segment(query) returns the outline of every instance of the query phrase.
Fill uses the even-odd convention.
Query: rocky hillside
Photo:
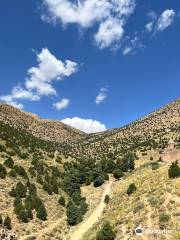
[[[106,199],[107,205],[98,221],[89,232],[82,237],[88,240],[101,240],[105,238],[96,238],[98,232],[107,219],[112,225],[118,239],[134,239],[133,231],[135,227],[141,224],[147,228],[163,229],[176,231],[171,237],[168,233],[163,238],[155,236],[151,239],[178,239],[177,234],[179,218],[179,202],[180,186],[178,177],[170,178],[168,174],[170,165],[160,161],[160,154],[167,145],[170,137],[175,140],[176,148],[180,148],[180,100],[177,100],[137,121],[122,128],[95,134],[87,135],[81,132],[56,121],[43,120],[32,114],[23,112],[7,105],[0,105],[0,227],[11,233],[15,233],[19,240],[29,240],[33,239],[44,240],[54,239],[69,240],[73,231],[91,215],[100,202],[104,203],[102,191],[105,182],[113,181],[111,197]],[[135,184],[135,188],[128,196],[127,191],[130,184]],[[175,169],[175,173],[180,175],[180,171]],[[152,238],[142,238],[146,240]]]
[[[80,139],[86,135],[82,132],[78,130],[68,126],[59,121],[55,121],[51,120],[41,119],[37,116],[33,114],[24,112],[6,104],[0,104],[0,121],[1,121],[17,129],[25,131],[30,133],[34,135],[35,137],[53,142],[60,142],[58,143],[76,141],[74,140]]]
[[[100,133],[92,134],[88,135],[82,139],[71,144],[68,148],[68,152],[74,156],[84,157],[96,159],[110,158],[112,157],[128,151],[128,150],[133,151],[141,152],[141,153],[153,150],[160,152],[167,146],[168,141],[171,137],[179,142],[180,120],[180,99],[177,100],[165,106],[142,118],[128,125],[121,128],[107,131]]]

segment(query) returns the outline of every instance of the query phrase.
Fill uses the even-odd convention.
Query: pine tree
[[[68,224],[72,226],[77,224],[78,222],[79,213],[79,209],[74,205],[72,201],[70,201],[69,203],[68,201],[67,208],[67,212],[66,210]]]
[[[26,186],[23,185],[22,182],[18,182],[16,186],[16,195],[21,198],[22,198],[26,197],[26,193],[27,191]]]
[[[38,218],[43,221],[47,220],[47,213],[44,205],[42,202],[42,204],[38,210],[37,213],[37,218]]]

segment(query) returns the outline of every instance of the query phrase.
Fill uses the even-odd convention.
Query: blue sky
[[[179,97],[180,83],[180,2],[176,0],[167,0],[161,1],[153,0],[149,1],[141,0],[83,0],[78,6],[76,1],[64,0],[38,0],[20,1],[1,0],[0,5],[0,68],[1,72],[0,93],[0,100],[17,106],[27,111],[33,112],[44,118],[58,119],[88,132],[93,132],[122,126],[174,100]]]

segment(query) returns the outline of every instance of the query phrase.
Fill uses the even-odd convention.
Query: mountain
[[[120,154],[123,154],[128,151],[135,151],[141,156],[145,152],[150,153],[152,150],[152,154],[156,153],[163,150],[167,145],[169,138],[175,139],[179,137],[180,121],[180,98],[171,103],[136,121],[128,125],[118,129],[114,129],[110,130],[100,133],[90,134],[79,140],[70,144],[69,147],[69,153],[67,154],[72,154],[72,156],[78,156],[81,158],[92,158],[96,160],[103,159],[107,159]],[[155,154],[156,156],[159,154]]]
[[[102,235],[105,230],[101,231],[107,219],[110,223],[106,228],[111,235],[109,239],[116,235],[116,239],[135,239],[134,230],[138,225],[147,230],[158,229],[164,231],[163,236],[157,234],[150,236],[145,236],[141,239],[162,239],[173,240],[178,239],[178,229],[180,206],[179,178],[180,172],[177,165],[161,161],[161,155],[167,147],[170,137],[175,141],[177,150],[180,148],[180,101],[179,99],[124,127],[94,134],[86,134],[57,121],[39,119],[36,115],[24,112],[5,104],[0,104],[0,227],[9,235],[15,234],[18,240],[30,240],[34,239],[43,240],[47,239],[74,240],[100,240],[104,239]],[[174,169],[175,178],[169,175],[170,168]],[[106,204],[104,201],[106,195]]]
[[[58,143],[73,141],[81,138],[85,136],[86,134],[82,132],[81,131],[68,126],[63,123],[59,121],[49,120],[45,119],[41,119],[36,115],[31,113],[27,113],[17,109],[9,105],[5,104],[0,104],[0,121],[6,123],[10,126],[14,127],[14,128],[28,132],[32,134],[36,137],[42,139],[54,142],[60,142]]]

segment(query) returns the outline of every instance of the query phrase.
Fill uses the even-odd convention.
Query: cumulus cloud
[[[54,108],[56,108],[58,110],[64,109],[68,107],[70,103],[70,100],[65,98],[62,98],[64,99],[60,99],[62,100],[53,104]]]
[[[95,35],[95,40],[97,47],[98,45],[100,49],[102,49],[110,46],[114,43],[120,41],[124,33],[124,30],[120,23],[117,19],[111,18],[113,19],[109,19],[102,23],[101,23],[98,31]]]
[[[106,88],[101,88],[99,94],[96,96],[95,103],[98,104],[102,103],[107,97],[107,95],[108,89]]]
[[[164,11],[159,18],[157,24],[157,30],[159,31],[163,31],[173,23],[175,15],[175,11],[172,9],[168,10],[170,9],[168,9]]]
[[[20,86],[14,86],[10,94],[2,96],[0,96],[0,100],[9,104],[15,106],[19,108],[23,108],[22,104],[17,103],[18,100],[25,100],[36,101],[40,100],[42,96],[57,95],[56,89],[52,86],[54,81],[62,80],[63,78],[68,77],[74,73],[78,70],[78,63],[68,60],[64,61],[64,62],[56,58],[47,48],[43,48],[41,52],[37,54],[37,59],[38,65],[35,67],[31,67],[27,72],[28,76],[25,80],[24,87]]]
[[[106,130],[106,128],[105,124],[103,124],[96,120],[90,119],[82,119],[78,117],[73,117],[75,118],[67,118],[62,120],[60,120],[64,123],[70,126],[78,129],[84,132],[89,133],[101,132]]]
[[[176,13],[175,12],[173,9],[167,9],[163,11],[160,16],[156,16],[158,15],[154,12],[151,12],[147,15],[150,17],[151,21],[148,23],[147,23],[145,27],[147,32],[153,32],[155,33],[164,31],[166,29],[173,24]]]
[[[83,28],[88,28],[98,24],[99,28],[94,37],[96,45],[101,49],[111,46],[121,40],[124,32],[124,26],[128,18],[133,12],[135,8],[135,0],[87,0],[75,1],[73,2],[69,0],[43,0],[47,12],[43,14],[42,19],[51,22],[55,23],[60,22],[64,25],[71,24],[76,24]]]
[[[25,83],[26,88],[31,91],[35,91],[39,96],[44,95],[46,96],[51,95],[56,95],[56,91],[52,85],[53,80],[60,80],[64,77],[67,77],[71,75],[77,71],[77,63],[67,60],[63,62],[55,57],[47,48],[43,48],[45,49],[42,49],[41,53],[37,54],[37,62],[39,63],[37,67],[33,67],[28,70],[28,76]]]

